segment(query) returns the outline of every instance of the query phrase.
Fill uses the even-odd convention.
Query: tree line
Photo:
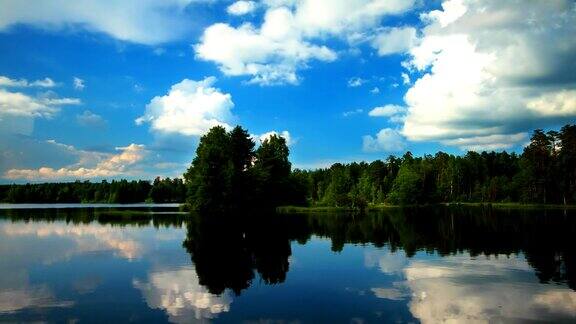
[[[104,181],[97,183],[86,181],[82,182],[78,181],[67,183],[48,183],[17,185],[0,185],[0,202],[13,203],[130,203],[151,202],[158,203],[183,202],[186,195],[186,187],[182,179],[178,178],[172,179],[168,178],[162,179],[158,177],[153,182],[141,180],[137,181],[120,180]]]
[[[533,132],[530,142],[524,149],[521,155],[505,152],[469,152],[461,157],[442,152],[415,158],[409,151],[400,158],[391,156],[384,161],[378,160],[368,163],[333,164],[330,168],[309,171],[295,170],[294,175],[306,188],[307,200],[309,204],[323,206],[360,207],[370,204],[380,204],[385,203],[402,205],[447,202],[512,202],[546,204],[576,204],[576,125],[566,125],[559,131],[544,132],[538,129]]]
[[[337,163],[328,168],[313,170],[292,170],[286,140],[280,136],[272,135],[257,146],[248,131],[239,126],[229,131],[217,125],[201,138],[194,159],[182,179],[158,178],[152,182],[123,180],[97,183],[86,182],[9,185],[0,185],[0,201],[14,203],[53,203],[106,202],[110,203],[153,202],[185,202],[188,209],[221,212],[240,209],[269,208],[283,205],[330,206],[362,209],[368,205],[385,204],[405,205],[447,202],[511,202],[549,204],[576,204],[576,125],[566,125],[558,131],[535,130],[522,154],[504,152],[469,152],[461,156],[439,152],[434,155],[413,156],[409,151],[401,157],[391,156],[384,160],[345,164]]]

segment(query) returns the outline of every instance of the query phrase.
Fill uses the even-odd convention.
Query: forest
[[[78,181],[66,183],[48,183],[17,185],[0,185],[0,201],[8,203],[139,203],[143,202],[166,203],[178,203],[184,201],[186,194],[186,187],[182,179],[176,178],[172,179],[168,178],[162,179],[158,177],[152,182],[143,180],[135,181],[122,180],[109,182],[105,180],[101,182]]]
[[[541,204],[576,204],[576,125],[567,125],[556,131],[535,130],[522,154],[503,152],[468,152],[463,155],[453,155],[442,152],[416,157],[409,152],[400,157],[390,156],[384,160],[345,164],[337,163],[328,168],[313,170],[292,170],[285,138],[274,135],[257,145],[247,131],[239,126],[228,132],[223,127],[214,127],[201,138],[195,157],[182,179],[156,178],[153,182],[124,180],[98,183],[85,182],[8,185],[0,185],[0,201],[12,203],[42,203],[107,202],[112,203],[147,202],[185,202],[190,210],[220,211],[289,205],[310,206],[329,206],[362,209],[370,205],[416,205],[446,202],[511,202]]]

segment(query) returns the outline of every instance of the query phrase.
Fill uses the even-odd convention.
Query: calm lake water
[[[524,322],[529,321],[576,322],[576,210],[495,210],[476,208],[457,209],[441,208],[410,210],[391,209],[362,216],[342,214],[292,215],[232,215],[225,219],[216,217],[204,218],[176,212],[177,208],[163,207],[143,208],[9,209],[0,210],[0,321],[95,322],[207,322],[310,323],[425,322]]]

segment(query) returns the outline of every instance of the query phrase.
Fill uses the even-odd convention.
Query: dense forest
[[[110,182],[104,181],[97,183],[86,181],[82,182],[29,184],[23,185],[0,185],[0,201],[11,203],[129,203],[152,202],[158,203],[183,202],[186,194],[186,187],[182,179],[156,178],[153,182],[140,180],[136,181],[123,180]]]
[[[294,176],[306,184],[308,201],[314,205],[337,206],[348,206],[385,203],[394,204],[419,204],[443,202],[513,202],[547,204],[576,204],[576,125],[566,125],[559,131],[544,132],[540,129],[533,132],[530,142],[521,155],[504,152],[469,152],[462,157],[439,152],[434,155],[415,157],[409,152],[400,158],[391,156],[385,161],[378,160],[368,163],[334,164],[330,168],[311,171],[294,170]]]
[[[272,207],[282,205],[328,206],[359,208],[379,204],[423,204],[443,202],[511,202],[549,204],[576,204],[576,125],[567,125],[556,131],[534,130],[530,142],[521,154],[502,152],[469,152],[461,156],[441,152],[416,158],[409,152],[400,157],[390,156],[386,160],[345,164],[336,163],[329,168],[313,170],[292,170],[285,138],[273,135],[257,146],[247,131],[239,126],[228,132],[223,127],[214,127],[201,138],[194,160],[182,179],[156,179],[151,183],[147,181],[118,181],[95,183],[86,182],[10,185],[0,186],[0,201],[13,203],[92,202],[124,203],[149,201],[158,202],[185,202],[193,210],[222,211],[253,207]]]

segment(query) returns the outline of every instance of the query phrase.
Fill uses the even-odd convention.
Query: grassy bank
[[[369,205],[365,210],[378,210],[394,208],[405,208],[438,206],[463,207],[480,207],[504,209],[576,209],[576,205],[544,204],[533,204],[511,203],[471,203],[466,202],[462,203],[444,203],[420,205],[395,205],[385,204]],[[314,206],[305,207],[301,206],[281,206],[277,208],[277,212],[282,213],[320,213],[343,212],[357,211],[357,209],[346,207]]]
[[[478,207],[487,207],[507,209],[576,209],[576,205],[549,204],[526,204],[510,202],[508,203],[489,203],[443,203],[443,205],[450,206],[455,206]]]

